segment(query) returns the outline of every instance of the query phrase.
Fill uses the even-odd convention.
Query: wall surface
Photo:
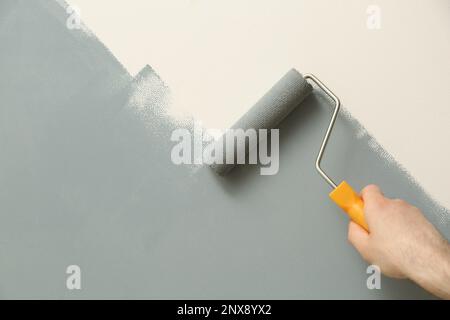
[[[330,102],[318,92],[314,93],[281,125],[280,173],[274,176],[260,176],[257,166],[238,167],[226,180],[217,176],[207,167],[176,166],[170,161],[171,131],[181,126],[192,127],[193,119],[175,120],[166,113],[171,104],[172,90],[148,65],[133,78],[94,35],[66,28],[66,11],[57,2],[44,0],[28,1],[7,0],[0,2],[0,114],[0,273],[0,298],[370,298],[429,298],[428,294],[410,282],[382,278],[382,290],[368,290],[366,286],[366,265],[346,240],[347,219],[328,199],[329,188],[314,171],[314,159],[330,114]],[[421,208],[446,237],[450,239],[449,212],[434,202],[350,115],[341,114],[323,165],[336,180],[345,178],[358,189],[369,181],[379,184],[388,196],[403,198]],[[77,264],[82,268],[82,290],[69,291],[66,287],[66,266]]]
[[[128,0],[70,0],[71,4],[78,6],[82,18],[133,75],[149,62],[172,89],[173,111],[191,113],[209,127],[227,128],[289,69],[293,67],[304,73],[314,73],[336,92],[350,111],[377,139],[420,183],[434,197],[446,207],[450,207],[450,170],[444,165],[430,165],[439,159],[441,164],[450,163],[449,139],[450,97],[450,1],[446,0],[246,0]],[[366,23],[372,21],[373,5],[380,9],[381,29],[369,29]]]

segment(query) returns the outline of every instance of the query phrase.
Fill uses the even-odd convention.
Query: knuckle
[[[363,192],[367,192],[376,191],[379,189],[378,186],[377,186],[374,184],[371,184],[367,185],[367,186],[363,188]]]

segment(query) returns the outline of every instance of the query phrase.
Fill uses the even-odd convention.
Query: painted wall
[[[294,67],[303,72],[315,73],[337,93],[351,112],[404,167],[420,182],[423,187],[446,207],[450,207],[450,170],[444,165],[429,165],[439,159],[441,164],[450,163],[450,154],[448,146],[450,114],[448,85],[450,81],[450,4],[449,0],[347,0],[343,1],[327,0],[179,0],[137,0],[127,1],[95,0],[69,0],[81,9],[82,18],[133,75],[149,62],[173,90],[173,111],[191,113],[210,127],[227,128],[289,69]],[[366,28],[371,5],[377,5],[381,11],[381,29],[373,30]]]
[[[281,127],[280,173],[274,176],[260,176],[258,167],[250,166],[237,168],[228,179],[221,179],[207,168],[191,166],[174,166],[170,159],[171,143],[169,139],[172,130],[181,126],[192,127],[192,119],[174,119],[166,113],[174,93],[149,66],[133,78],[92,34],[66,28],[66,11],[55,2],[43,0],[29,1],[6,0],[0,3],[0,100],[0,149],[0,298],[428,298],[428,294],[409,282],[382,278],[382,290],[368,290],[366,286],[366,265],[346,240],[347,218],[327,199],[328,187],[314,170],[314,158],[330,114],[329,101],[319,94],[312,95]],[[337,179],[347,178],[357,189],[370,181],[381,185],[388,196],[404,198],[423,209],[429,219],[449,238],[450,234],[448,211],[435,203],[353,118],[344,113],[339,119],[323,165]],[[74,263],[82,268],[82,290],[69,291],[66,287],[66,267]]]

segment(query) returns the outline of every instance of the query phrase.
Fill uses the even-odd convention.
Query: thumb
[[[365,187],[361,192],[361,196],[365,204],[377,203],[381,203],[386,199],[378,186],[372,184]]]
[[[356,249],[362,256],[367,262],[369,259],[369,234],[361,227],[357,224],[352,221],[350,221],[348,229],[348,239],[349,241]]]
[[[361,196],[363,200],[364,204],[364,215],[370,228],[376,218],[376,213],[380,213],[382,206],[386,203],[386,199],[378,186],[374,185],[367,185],[361,192]]]

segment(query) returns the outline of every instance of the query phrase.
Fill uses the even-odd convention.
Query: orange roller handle
[[[329,194],[330,198],[342,209],[347,213],[350,219],[362,227],[367,231],[370,231],[364,217],[364,204],[361,198],[345,180]]]

